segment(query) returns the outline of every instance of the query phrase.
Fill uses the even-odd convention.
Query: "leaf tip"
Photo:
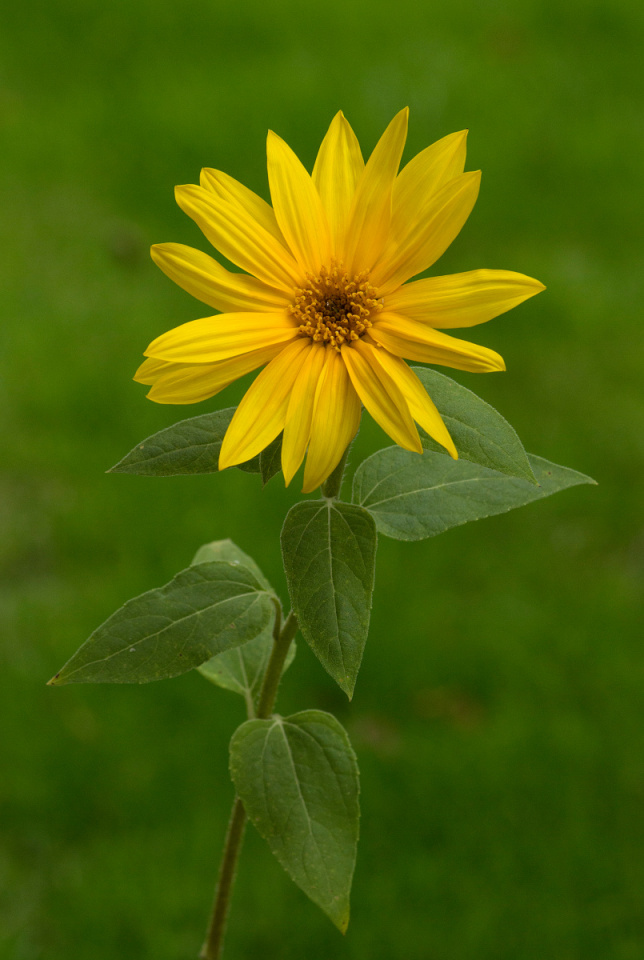
[[[337,928],[343,936],[346,935],[349,923],[350,917],[348,904],[346,911],[340,916],[334,919],[334,923]]]
[[[60,672],[59,672],[53,676],[49,681],[48,680],[46,686],[54,686],[59,684]]]

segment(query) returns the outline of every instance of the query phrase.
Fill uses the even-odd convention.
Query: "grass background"
[[[151,241],[205,242],[173,202],[172,185],[196,180],[201,165],[218,166],[267,196],[263,138],[270,125],[310,164],[331,116],[342,107],[368,153],[390,117],[406,103],[412,108],[407,159],[436,138],[470,127],[469,169],[484,169],[481,197],[465,229],[439,264],[440,273],[494,266],[526,272],[546,282],[548,291],[473,335],[506,356],[507,375],[457,377],[504,412],[533,452],[592,474],[600,483],[418,544],[380,543],[372,631],[354,701],[349,706],[303,643],[282,688],[281,712],[312,706],[335,711],[350,730],[362,767],[362,833],[349,933],[344,940],[281,872],[261,840],[249,831],[227,942],[227,957],[326,960],[639,960],[644,957],[644,796],[642,611],[644,422],[641,319],[642,9],[634,0],[528,0],[521,4],[399,0],[300,2],[34,0],[5,7],[0,17],[2,452],[0,547],[3,668],[0,674],[1,852],[0,957],[15,960],[173,960],[198,953],[232,792],[227,776],[226,741],[243,714],[241,702],[194,675],[150,686],[45,688],[44,683],[98,623],[129,597],[168,580],[206,540],[229,536],[257,558],[275,584],[284,587],[276,544],[283,514],[299,493],[234,471],[219,477],[160,480],[103,474],[135,442],[181,417],[237,402],[240,387],[192,410],[151,405],[130,378],[149,339],[202,311],[153,267],[146,252]],[[359,437],[362,454],[387,442],[369,425]]]

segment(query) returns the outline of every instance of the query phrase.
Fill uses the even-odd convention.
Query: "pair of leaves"
[[[236,408],[231,407],[181,421],[154,434],[139,444],[108,472],[153,476],[170,476],[204,474],[218,472],[219,454],[223,440]],[[260,455],[245,463],[239,464],[239,468],[245,472],[261,474],[264,486],[281,468],[281,434]]]
[[[437,405],[462,457],[507,474],[535,482],[526,454],[514,430],[500,414],[473,393],[442,374],[422,367],[414,367],[415,372]],[[232,407],[181,421],[152,435],[129,452],[110,472],[155,476],[193,475],[217,472],[219,455],[223,438],[236,410]],[[243,471],[261,473],[264,485],[280,470],[281,434],[258,456],[238,466]],[[444,449],[421,430],[422,444],[428,449],[444,453]]]
[[[299,503],[288,513],[282,533],[282,551],[291,601],[303,635],[331,676],[350,697],[353,691],[368,631],[376,547],[376,531],[396,539],[415,540],[433,536],[466,522],[505,512],[574,485],[595,482],[578,472],[527,455],[515,431],[499,413],[467,389],[431,369],[414,368],[417,375],[436,402],[459,450],[460,459],[455,462],[429,436],[423,435],[424,453],[420,456],[395,446],[375,453],[359,466],[354,477],[352,505],[330,500]]]
[[[438,407],[459,451],[460,458],[513,477],[537,484],[531,464],[515,431],[499,413],[469,390],[442,374],[423,367],[413,367],[414,371]],[[151,436],[138,445],[112,468],[111,472],[156,476],[168,476],[211,473],[218,471],[218,458],[223,439],[236,409],[232,407],[181,421]],[[264,485],[280,470],[281,434],[257,458],[239,465],[240,469],[261,474]],[[443,448],[421,430],[421,438],[425,449],[445,455]]]
[[[220,657],[229,657],[229,653],[251,642],[256,644],[249,656],[249,672],[258,655],[258,649],[270,651],[277,601],[268,583],[255,563],[229,540],[210,544],[200,550],[192,566],[182,571],[163,587],[149,591],[125,604],[94,632],[50,682],[56,685],[75,682],[142,683],[177,676]],[[230,664],[225,660],[222,672],[230,681],[218,684],[235,690],[234,679],[242,689],[245,653]],[[254,694],[254,682],[248,688]]]
[[[332,715],[316,710],[307,710],[286,718],[275,716],[267,720],[251,720],[242,725],[233,735],[230,751],[230,766],[232,778],[249,817],[269,845],[274,855],[294,881],[330,918],[344,934],[349,921],[349,893],[355,864],[359,822],[359,778],[356,758],[345,731]]]

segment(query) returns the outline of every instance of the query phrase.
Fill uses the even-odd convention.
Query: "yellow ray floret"
[[[392,440],[409,451],[423,452],[417,424],[455,458],[459,455],[438,411],[406,359],[475,372],[503,371],[505,362],[494,350],[453,337],[442,330],[482,324],[545,289],[537,280],[511,271],[482,269],[464,273],[412,280],[435,263],[465,224],[478,195],[481,172],[464,172],[467,130],[451,134],[429,146],[398,171],[406,139],[408,112],[405,108],[393,118],[365,164],[354,130],[339,111],[323,140],[311,176],[288,145],[271,131],[267,142],[268,175],[272,205],[220,170],[203,168],[199,184],[176,187],[176,199],[219,253],[245,272],[232,273],[207,254],[181,244],[163,243],[152,247],[152,258],[175,283],[221,313],[184,323],[155,339],[134,379],[151,387],[148,397],[160,403],[188,404],[212,397],[241,376],[264,366],[242,400],[221,443],[220,470],[251,459],[283,432],[282,467],[287,485],[305,460],[303,492],[319,487],[337,466],[358,429],[363,405]]]

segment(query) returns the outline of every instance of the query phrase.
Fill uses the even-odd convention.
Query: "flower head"
[[[458,454],[438,411],[405,359],[479,372],[504,370],[503,358],[490,349],[455,338],[441,330],[476,325],[501,314],[544,288],[538,281],[512,271],[479,270],[406,282],[434,264],[459,232],[477,199],[480,172],[464,172],[466,131],[452,134],[426,148],[398,172],[406,135],[408,111],[404,109],[392,120],[365,165],[356,136],[341,112],[335,116],[319,150],[311,176],[282,138],[269,131],[267,149],[271,205],[220,170],[203,169],[200,184],[176,187],[176,200],[219,252],[246,273],[231,273],[205,253],[173,242],[153,246],[152,258],[173,281],[221,313],[183,324],[153,340],[134,379],[152,386],[148,396],[156,402],[182,404],[206,400],[246,373],[264,367],[242,399],[221,446],[220,469],[250,460],[283,431],[282,466],[287,485],[306,456],[303,491],[311,492],[331,474],[358,429],[362,405],[397,444],[408,450],[423,452],[416,423],[456,458]]]

